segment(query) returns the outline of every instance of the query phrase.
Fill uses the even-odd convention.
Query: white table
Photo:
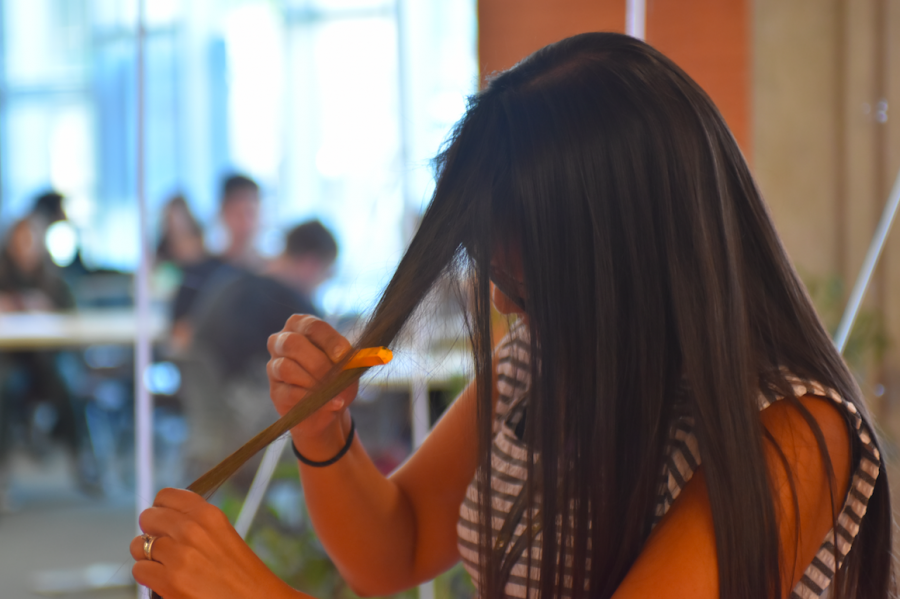
[[[111,308],[60,313],[28,312],[4,313],[0,314],[0,350],[59,349],[100,344],[133,344],[137,329],[136,315],[133,309]],[[162,339],[165,335],[167,327],[166,315],[161,312],[154,312],[152,318],[150,328],[153,339]]]

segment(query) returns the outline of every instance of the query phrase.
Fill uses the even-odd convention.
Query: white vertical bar
[[[136,470],[136,505],[138,514],[152,505],[154,488],[153,479],[153,450],[151,397],[144,383],[144,375],[150,362],[150,326],[149,275],[150,263],[145,190],[145,122],[144,90],[145,82],[144,60],[145,44],[144,13],[144,0],[137,0],[136,66],[137,93],[136,104],[136,143],[136,175],[138,218],[139,264],[135,276],[136,320],[135,353],[135,440]],[[149,598],[150,592],[146,587],[138,587],[138,597]]]
[[[0,39],[0,127],[6,126],[5,120],[7,87],[5,54],[5,40]],[[6,137],[5,135],[0,138],[0,213],[7,207],[7,198],[4,171],[6,165],[4,160],[10,155],[7,151]],[[6,6],[0,5],[0,31],[5,32],[5,16]]]
[[[426,378],[420,374],[414,374],[410,382],[411,416],[412,442],[414,451],[420,447],[430,432],[430,411],[429,406],[428,383]],[[418,588],[419,594],[419,599],[434,599],[435,595],[434,580],[420,584]]]
[[[875,267],[882,251],[900,202],[900,173],[899,171],[885,207],[882,216],[866,256],[861,270],[836,333],[834,342],[839,352],[843,353],[851,330]]]
[[[414,235],[419,215],[412,199],[410,179],[410,152],[412,127],[410,122],[413,118],[410,99],[409,47],[407,43],[408,33],[408,26],[406,13],[407,9],[404,0],[395,0],[394,6],[397,50],[398,121],[400,142],[399,149],[399,155],[401,163],[401,175],[400,179],[404,221],[401,229],[404,236],[404,243],[408,243]]]
[[[418,374],[413,376],[410,383],[411,401],[412,435],[413,448],[416,449],[421,446],[430,431],[430,414],[428,392],[428,384],[426,378]]]
[[[277,439],[267,447],[261,463],[253,480],[249,491],[234,526],[241,538],[245,539],[247,534],[264,497],[270,482],[284,449],[291,437],[289,433]]]
[[[626,0],[626,33],[633,37],[641,40],[645,40],[646,16],[646,0]]]
[[[412,223],[417,220],[418,214],[411,214],[413,206],[409,176],[409,164],[411,129],[409,122],[412,118],[409,99],[410,93],[410,76],[408,62],[409,47],[407,43],[408,29],[406,0],[395,0],[394,4],[397,41],[398,96],[401,172],[401,191],[403,199],[405,222],[404,230],[409,234],[408,241],[415,233]],[[412,430],[413,450],[417,449],[427,437],[430,427],[430,421],[428,397],[428,384],[426,378],[420,375],[414,375],[410,382]],[[434,599],[435,593],[433,580],[419,585],[419,599]],[[421,339],[417,339],[417,347],[422,349]]]

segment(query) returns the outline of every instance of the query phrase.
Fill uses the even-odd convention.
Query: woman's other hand
[[[271,357],[267,366],[271,398],[279,414],[283,415],[304,398],[333,365],[351,350],[351,344],[327,323],[311,315],[293,315],[287,322],[283,330],[269,337],[268,347]],[[298,450],[311,460],[326,460],[333,456],[345,443],[349,422],[345,422],[344,413],[359,391],[357,381],[311,416],[291,430],[294,442]]]
[[[174,489],[163,489],[157,496],[153,506],[142,513],[139,520],[141,530],[153,537],[149,560],[145,554],[143,537],[137,537],[130,543],[130,553],[137,562],[131,571],[137,582],[152,589],[165,599],[206,599],[267,597],[267,599],[298,598],[303,596],[291,588],[270,571],[238,535],[223,512],[193,492]]]

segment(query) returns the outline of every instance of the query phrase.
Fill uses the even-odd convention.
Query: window
[[[367,309],[394,269],[432,189],[430,162],[477,86],[475,2],[413,2],[409,0],[221,0],[199,4],[188,0],[146,1],[145,74],[145,195],[155,220],[163,201],[176,192],[184,192],[206,228],[211,247],[222,241],[216,222],[219,180],[229,171],[244,171],[258,180],[263,188],[264,229],[259,240],[263,253],[278,252],[281,232],[305,218],[318,217],[336,233],[341,249],[336,278],[323,289],[324,307],[331,312]],[[91,266],[132,270],[137,262],[136,157],[136,3],[119,0],[0,0],[0,219],[5,225],[28,210],[36,193],[53,186],[67,195],[69,214],[79,231],[84,259]]]

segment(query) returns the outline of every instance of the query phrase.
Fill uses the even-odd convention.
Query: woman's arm
[[[346,455],[330,466],[319,468],[300,465],[308,508],[321,541],[351,587],[361,595],[389,594],[432,578],[458,560],[455,528],[460,504],[478,463],[475,424],[477,393],[471,384],[448,410],[417,452],[389,479],[379,473],[357,440]],[[181,597],[267,597],[273,599],[301,599],[307,596],[290,588],[270,572],[236,532],[222,512],[192,492],[165,488],[157,496],[153,507],[141,513],[141,530],[154,537],[151,559],[145,555],[142,537],[134,538],[129,549],[137,562],[132,570],[136,580],[170,599]],[[269,347],[273,357],[268,366],[272,399],[282,414],[304,398],[307,392],[338,358],[350,350],[350,344],[325,323],[312,317],[292,317],[282,332],[270,338]],[[329,459],[343,446],[350,421],[345,407],[356,396],[356,384],[292,430],[295,446],[309,458],[318,461]]]
[[[432,578],[458,561],[456,524],[466,488],[473,477],[477,464],[475,449],[477,443],[474,433],[474,388],[470,386],[451,407],[415,454],[389,478],[385,478],[373,465],[361,444],[355,442],[348,453],[336,463],[322,469],[301,464],[300,469],[307,506],[318,536],[345,579],[357,594],[365,596],[390,594]]]
[[[385,595],[404,589],[434,577],[457,561],[456,528],[460,505],[477,466],[476,392],[471,384],[448,410],[415,454],[388,479],[374,467],[361,444],[355,440],[349,452],[336,463],[321,469],[300,464],[305,499],[318,536],[348,584],[360,595]],[[282,333],[272,336],[269,346],[273,357],[269,364],[272,398],[281,414],[304,397],[308,389],[351,345],[323,321],[307,316],[291,318]],[[323,461],[335,455],[345,443],[350,417],[344,410],[352,395],[344,394],[291,432],[297,449],[310,460]]]
[[[823,432],[837,482],[834,494],[831,498],[823,461],[813,433],[797,409],[781,400],[761,412],[761,420],[786,455],[796,487],[800,518],[798,523],[794,516],[794,500],[784,467],[774,448],[766,443],[766,456],[776,496],[776,508],[779,512],[781,545],[786,559],[796,555],[794,563],[782,564],[782,594],[787,597],[817,552],[826,534],[833,527],[831,500],[839,511],[850,481],[850,438],[845,420],[836,407],[827,400],[807,395],[799,400],[809,410]],[[682,491],[672,507],[650,536],[644,549],[615,593],[615,599],[686,597],[698,599],[719,599],[717,561],[714,531],[704,472],[701,466]],[[795,547],[795,532],[799,529],[799,547]]]

